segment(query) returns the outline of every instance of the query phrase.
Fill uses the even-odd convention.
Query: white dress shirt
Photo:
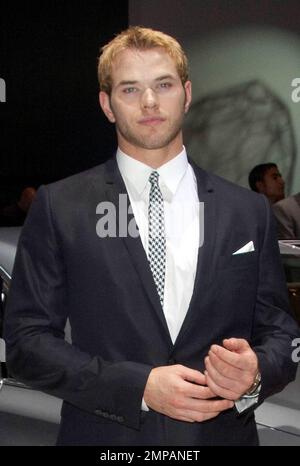
[[[159,184],[164,201],[165,232],[166,238],[166,261],[164,303],[163,310],[172,341],[175,342],[187,312],[193,291],[197,264],[199,237],[199,205],[195,175],[191,166],[188,162],[185,148],[174,158],[156,170],[128,156],[118,149],[117,154],[117,162],[127,189],[136,223],[139,229],[140,237],[148,258],[148,210],[150,187],[149,177],[153,170],[159,172]]]

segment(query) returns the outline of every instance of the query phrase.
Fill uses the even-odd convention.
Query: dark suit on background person
[[[193,165],[197,181],[199,201],[204,202],[204,245],[200,248],[193,294],[187,314],[176,341],[172,343],[146,255],[139,237],[99,237],[96,232],[96,205],[108,201],[118,205],[120,193],[127,193],[115,159],[104,164],[82,173],[39,189],[23,229],[15,262],[14,275],[8,303],[5,330],[8,366],[18,379],[46,392],[64,399],[58,444],[127,445],[253,445],[258,443],[253,408],[240,415],[232,408],[205,422],[193,423],[178,421],[154,411],[141,412],[141,403],[145,385],[152,367],[180,364],[203,371],[205,357],[213,341],[220,344],[224,338],[236,337],[248,340],[258,357],[262,380],[259,402],[281,389],[295,377],[296,366],[291,359],[291,340],[299,335],[298,327],[290,316],[285,283],[276,240],[276,232],[268,201],[262,196],[234,185]],[[64,328],[68,317],[72,328],[72,346],[64,340]],[[251,240],[255,250],[242,254],[232,254]]]
[[[300,192],[296,194],[288,197],[278,202],[273,205],[273,211],[275,215],[277,221],[278,231],[278,238],[281,239],[293,240],[294,239],[300,239]]]

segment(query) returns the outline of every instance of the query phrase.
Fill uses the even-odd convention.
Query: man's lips
[[[162,123],[166,120],[164,118],[160,117],[145,117],[138,121],[138,123],[144,125],[148,126],[157,125]]]

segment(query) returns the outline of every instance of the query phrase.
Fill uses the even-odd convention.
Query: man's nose
[[[153,108],[157,106],[158,104],[157,96],[155,92],[150,88],[146,88],[142,95],[142,104],[143,108]]]

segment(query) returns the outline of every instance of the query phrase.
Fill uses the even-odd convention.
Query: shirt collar
[[[122,177],[126,179],[135,190],[139,196],[141,196],[147,185],[151,172],[155,170],[151,167],[131,157],[123,152],[118,148],[116,156],[118,166],[121,173]],[[183,178],[188,166],[188,161],[185,146],[179,154],[156,170],[160,176],[160,186],[167,198],[172,198],[176,191],[182,178]]]
[[[130,183],[130,186],[134,188],[138,195],[141,196],[147,184],[150,175],[153,170],[153,168],[133,158],[126,154],[118,148],[116,156],[118,166],[122,176],[126,181]]]

